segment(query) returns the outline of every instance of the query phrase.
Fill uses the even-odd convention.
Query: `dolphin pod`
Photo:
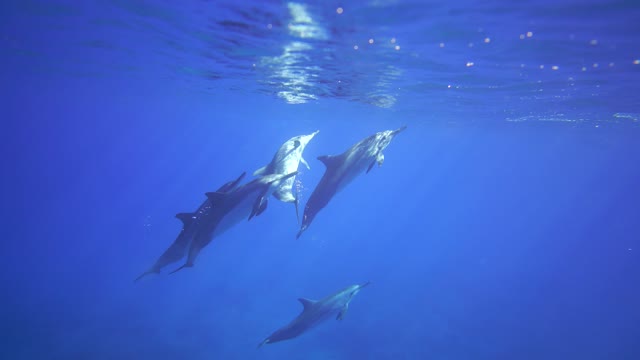
[[[214,192],[206,194],[213,207],[203,217],[200,228],[195,233],[185,264],[170,273],[172,274],[182,269],[193,266],[196,258],[202,249],[206,246],[217,236],[222,234],[245,218],[249,220],[265,211],[268,203],[267,199],[277,188],[281,182],[296,175],[297,171],[287,174],[269,174],[256,179],[232,191],[226,192]]]
[[[183,223],[183,227],[176,239],[171,245],[148,270],[143,273],[133,281],[137,281],[147,275],[160,272],[162,268],[181,259],[185,256],[187,249],[191,243],[203,218],[211,211],[213,203],[207,198],[198,208],[194,213],[180,213],[176,214],[176,218],[180,219]],[[226,183],[219,188],[216,192],[227,192],[233,190],[244,177],[247,173],[243,172],[237,179]]]
[[[376,163],[380,167],[384,161],[384,151],[395,136],[406,129],[406,125],[398,129],[378,132],[360,141],[341,154],[319,156],[318,158],[327,168],[305,205],[301,225],[299,215],[299,197],[296,185],[294,193],[294,178],[298,173],[298,169],[300,162],[310,169],[302,154],[308,144],[319,132],[292,137],[280,146],[268,164],[256,170],[253,174],[256,178],[240,186],[245,173],[223,185],[214,192],[206,193],[207,198],[193,213],[179,213],[175,216],[182,221],[183,227],[175,240],[150,268],[133,280],[137,281],[149,274],[158,273],[165,267],[186,257],[184,264],[171,272],[171,274],[193,266],[200,252],[216,238],[245,219],[249,220],[265,212],[270,195],[283,202],[294,204],[300,229],[296,235],[297,239],[305,232],[316,216],[330,201],[339,192],[358,176],[364,173],[369,173]],[[299,298],[304,310],[287,325],[275,331],[257,346],[295,338],[336,314],[338,320],[342,320],[352,299],[361,289],[369,284],[353,285],[317,301]]]

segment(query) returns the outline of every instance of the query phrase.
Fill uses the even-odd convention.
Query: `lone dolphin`
[[[282,144],[273,157],[270,163],[254,172],[253,175],[256,176],[270,174],[287,174],[297,170],[301,161],[309,170],[311,168],[302,155],[304,150],[307,145],[319,131],[318,130],[308,135],[301,135],[293,137]],[[294,178],[290,178],[280,183],[281,184],[273,194],[279,201],[294,203],[297,217],[299,223],[298,196],[292,195],[292,190],[294,182]]]
[[[135,279],[134,282],[139,280],[148,274],[159,273],[162,268],[183,258],[186,254],[188,247],[192,240],[202,220],[212,210],[212,202],[207,198],[198,208],[194,213],[179,213],[175,216],[182,221],[183,226],[178,236],[168,249],[164,252],[150,268]],[[243,172],[239,177],[232,181],[227,182],[218,189],[217,192],[226,192],[231,191],[236,188],[239,183],[247,173]]]
[[[382,152],[396,135],[406,129],[406,125],[396,130],[388,130],[379,132],[364,139],[354,145],[342,154],[333,156],[326,155],[317,157],[326,165],[326,170],[323,176],[311,195],[305,206],[301,228],[295,238],[299,238],[302,234],[309,226],[319,211],[323,209],[335,195],[359,175],[366,171],[367,174],[377,162],[380,167],[384,161],[384,155]]]
[[[303,298],[298,299],[303,306],[303,311],[293,320],[287,325],[277,330],[257,346],[260,347],[265,344],[273,343],[294,338],[336,314],[336,320],[342,320],[348,309],[349,304],[353,298],[361,289],[369,284],[369,281],[361,285],[352,285],[320,300],[316,301]]]
[[[211,192],[206,194],[212,205],[211,209],[202,218],[190,246],[185,264],[170,273],[171,274],[188,267],[192,267],[200,251],[205,247],[216,237],[222,234],[245,218],[249,220],[265,211],[268,204],[268,198],[277,188],[281,182],[296,175],[297,171],[287,174],[271,174],[260,177],[229,192]]]

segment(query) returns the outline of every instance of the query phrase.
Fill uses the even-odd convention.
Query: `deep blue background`
[[[202,87],[202,81],[168,69],[155,56],[165,48],[141,41],[131,71],[86,61],[94,56],[106,65],[124,59],[117,53],[97,53],[66,37],[56,38],[56,23],[78,29],[77,40],[94,30],[79,16],[75,26],[58,7],[29,2],[32,10],[12,4],[4,13],[1,102],[2,202],[0,357],[10,359],[287,359],[543,359],[640,359],[640,291],[637,284],[640,273],[640,135],[638,125],[638,72],[625,52],[638,51],[637,33],[626,39],[616,31],[587,34],[618,42],[618,55],[629,61],[608,73],[597,73],[570,88],[552,80],[544,90],[574,94],[566,98],[507,97],[510,91],[525,92],[539,85],[527,75],[518,89],[507,85],[497,93],[482,88],[483,76],[451,75],[466,89],[456,96],[427,90],[448,82],[440,79],[427,86],[419,81],[396,94],[397,103],[388,109],[359,99],[357,86],[347,98],[318,92],[319,100],[293,105],[256,85],[264,74],[236,76],[231,68],[225,83]],[[176,237],[181,225],[172,215],[197,208],[207,192],[245,171],[251,172],[267,163],[280,144],[292,136],[321,130],[304,152],[312,170],[301,169],[303,204],[324,172],[316,156],[339,153],[373,132],[409,126],[387,149],[384,165],[359,178],[335,198],[297,242],[294,207],[272,200],[265,214],[228,232],[205,249],[194,268],[171,276],[164,274],[132,283]],[[299,312],[298,297],[320,298],[344,286],[372,281],[354,300],[344,321],[327,324],[294,340],[255,349],[256,344]],[[406,74],[395,80],[404,89],[413,76],[439,72],[410,61],[396,65]],[[14,45],[40,43],[40,55],[24,56]],[[158,29],[125,37],[107,32],[106,37],[135,43]],[[397,14],[413,14],[410,5],[392,4]],[[416,19],[403,31],[410,34],[429,19]],[[622,13],[638,10],[624,2],[611,5]],[[576,22],[604,21],[591,11]],[[608,121],[615,112],[631,113],[621,121]],[[582,122],[577,115],[583,104],[591,116]],[[600,92],[585,98],[577,94],[592,92],[597,83]],[[504,121],[520,109],[519,121]],[[115,12],[112,19],[130,23]],[[366,24],[366,10],[357,24]],[[203,61],[187,56],[185,62]]]

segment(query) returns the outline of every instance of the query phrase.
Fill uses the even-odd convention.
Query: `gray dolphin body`
[[[369,284],[369,281],[361,285],[352,285],[320,300],[315,301],[303,298],[298,299],[303,306],[303,311],[292,321],[287,325],[277,330],[257,346],[259,347],[264,345],[294,338],[298,336],[322,322],[337,314],[336,319],[341,321],[348,309],[349,304],[353,298],[361,289]]]
[[[212,205],[210,210],[204,214],[194,235],[190,246],[185,264],[170,273],[172,274],[184,268],[192,267],[200,251],[205,247],[216,237],[222,234],[244,219],[249,220],[265,211],[268,203],[268,198],[277,188],[281,182],[296,175],[297,171],[289,174],[271,174],[260,177],[231,191],[225,192],[211,192],[206,194]]]
[[[201,224],[203,219],[207,217],[212,208],[212,202],[207,198],[198,208],[195,212],[189,213],[179,213],[175,216],[182,221],[183,226],[178,236],[168,249],[164,252],[150,268],[135,279],[134,281],[138,281],[145,276],[150,274],[159,273],[161,269],[170,264],[178,261],[186,255],[188,248]],[[222,185],[217,191],[222,193],[231,191],[236,188],[239,183],[247,173],[243,172],[239,177]]]
[[[297,234],[298,239],[311,223],[319,211],[321,211],[330,201],[334,196],[359,175],[370,171],[376,163],[381,166],[384,160],[383,150],[388,146],[393,138],[399,133],[406,129],[406,125],[396,130],[388,130],[379,132],[364,139],[354,145],[342,154],[333,156],[325,155],[317,158],[326,165],[326,171],[311,195],[305,206],[301,228]]]
[[[297,170],[301,161],[310,170],[309,165],[303,157],[302,154],[307,145],[320,130],[308,135],[302,135],[293,137],[285,142],[281,146],[273,157],[270,163],[254,172],[253,175],[256,176],[270,174],[288,174]],[[298,197],[292,194],[292,190],[294,182],[293,177],[281,182],[279,186],[273,194],[279,200],[285,202],[295,203],[296,213],[298,217]]]

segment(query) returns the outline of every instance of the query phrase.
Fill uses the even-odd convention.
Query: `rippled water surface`
[[[84,4],[69,2],[39,2],[31,0],[8,5],[12,11],[4,26],[2,42],[6,56],[27,71],[55,72],[77,76],[112,76],[123,72],[135,76],[153,71],[154,76],[169,77],[205,91],[233,90],[268,94],[291,104],[312,102],[328,98],[360,102],[410,115],[429,107],[432,121],[445,115],[452,118],[466,117],[468,121],[548,121],[638,123],[640,69],[638,7],[631,1],[571,1],[551,2],[523,1],[515,3],[496,1],[433,2],[427,1],[366,1],[344,4],[337,2],[279,2],[190,1],[179,4],[159,1],[101,1]]]

